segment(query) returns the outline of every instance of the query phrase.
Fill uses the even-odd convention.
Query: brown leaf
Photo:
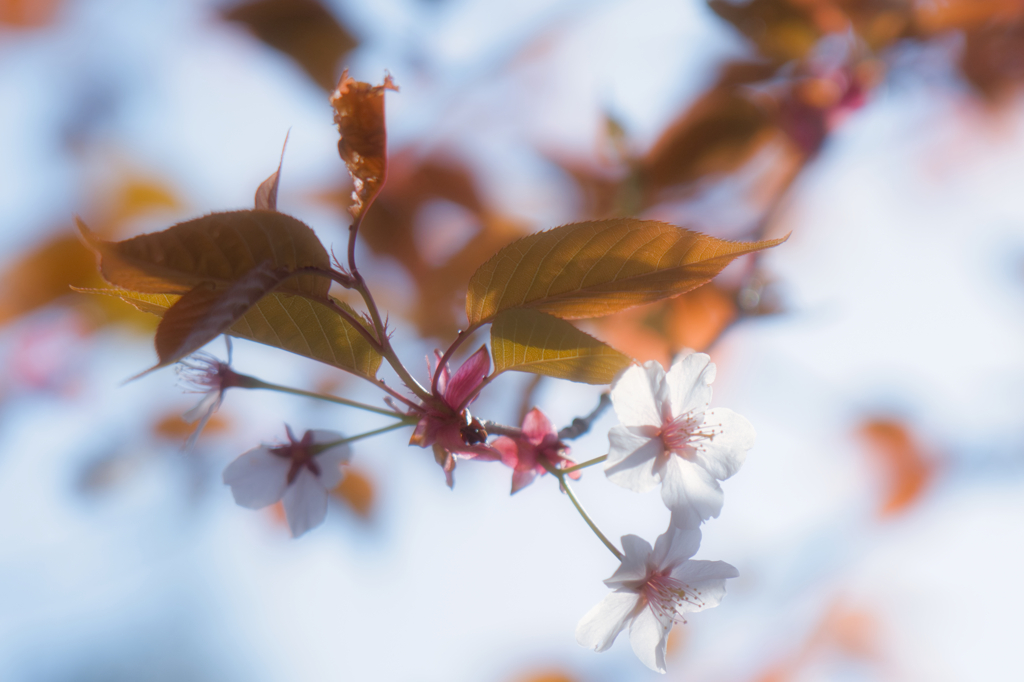
[[[509,309],[498,314],[491,325],[491,349],[496,373],[510,370],[526,372],[590,384],[608,384],[633,361],[629,357],[579,330],[568,322],[532,309]]]
[[[350,78],[346,69],[329,101],[335,109],[335,122],[338,126],[341,137],[338,144],[339,153],[352,175],[354,185],[352,205],[349,210],[356,219],[365,212],[386,180],[387,172],[386,131],[384,108],[384,90],[398,90],[391,77],[386,75],[383,85],[373,86]]]
[[[144,293],[185,294],[199,284],[210,282],[222,286],[236,281],[258,266],[268,262],[275,268],[291,271],[306,267],[330,269],[329,256],[313,231],[295,218],[274,211],[251,210],[212,214],[176,225],[161,232],[147,234],[119,242],[109,242],[98,239],[79,218],[78,227],[85,241],[99,258],[101,275],[110,283],[118,287]],[[331,282],[323,276],[301,275],[284,284],[282,290],[325,299]]]
[[[845,26],[845,17],[840,11],[837,24],[836,14],[812,13],[807,6],[814,4],[820,8],[823,3],[792,2],[788,0],[751,0],[742,4],[726,0],[708,0],[708,6],[719,16],[731,24],[755,44],[762,54],[778,62],[803,58],[811,49],[825,30],[841,31]],[[816,14],[827,20],[831,18],[830,25],[822,26],[815,20]]]
[[[738,256],[775,246],[787,238],[747,243],[728,242],[658,221],[621,218],[570,224],[524,237],[501,250],[475,272],[470,281],[466,305],[467,316],[471,324],[478,325],[489,321],[499,312],[510,308],[531,307],[564,319],[577,319],[602,316],[638,305],[676,296],[707,282]]]
[[[278,167],[275,172],[260,184],[255,195],[255,209],[260,210],[265,210],[276,211],[277,198],[280,173],[284,155],[288,140],[289,134],[287,134],[283,145]]]
[[[313,0],[256,0],[232,8],[223,14],[224,19],[245,24],[260,40],[294,59],[317,84],[328,92],[336,82],[337,67],[343,56],[358,45],[357,41],[320,3]]]
[[[327,305],[304,297],[272,292],[260,300],[228,330],[228,334],[286,350],[353,373],[374,377],[382,360],[362,335]],[[182,297],[171,294],[148,294],[119,289],[94,289],[80,291],[118,297],[143,311],[161,316]],[[343,302],[334,300],[335,304],[343,308],[354,318],[358,319],[358,314]]]
[[[660,194],[668,188],[695,182],[705,176],[731,172],[748,160],[771,136],[772,124],[769,114],[744,94],[743,86],[771,77],[776,69],[769,63],[733,62],[724,68],[715,86],[703,95],[673,123],[666,129],[638,165],[637,172],[649,205],[657,201]]]
[[[159,363],[155,368],[166,366],[198,350],[231,327],[242,318],[249,309],[288,278],[291,273],[273,268],[268,262],[257,267],[224,289],[208,283],[201,284],[184,295],[165,312],[156,333],[155,342]]]

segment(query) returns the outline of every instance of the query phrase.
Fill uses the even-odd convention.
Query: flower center
[[[662,620],[668,619],[675,622],[686,623],[684,615],[687,610],[698,610],[705,607],[701,591],[683,582],[668,575],[655,574],[649,578],[641,589],[641,593],[654,613]]]
[[[664,444],[666,450],[675,452],[681,455],[688,449],[699,449],[705,441],[713,440],[716,432],[711,428],[705,428],[703,422],[703,413],[697,413],[687,412],[666,422],[658,433]]]
[[[279,457],[290,460],[290,467],[286,479],[287,485],[291,485],[304,467],[318,477],[322,474],[319,464],[315,461],[315,455],[311,452],[312,438],[312,432],[308,430],[300,440],[295,439],[290,427],[286,425],[290,444],[270,449],[270,453]]]

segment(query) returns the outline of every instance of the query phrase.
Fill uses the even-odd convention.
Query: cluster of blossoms
[[[206,396],[185,418],[199,423],[187,445],[189,449],[230,388],[271,390],[328,401],[392,419],[389,425],[354,435],[311,429],[298,438],[289,427],[287,443],[255,447],[229,465],[222,476],[239,505],[258,509],[281,501],[292,535],[298,537],[325,520],[330,492],[342,482],[352,442],[401,428],[412,428],[410,445],[431,449],[450,488],[459,459],[498,462],[510,468],[512,494],[549,472],[598,538],[622,563],[607,583],[613,593],[583,618],[576,635],[581,645],[604,651],[628,624],[634,650],[648,667],[662,671],[668,631],[688,613],[717,605],[735,569],[724,563],[691,560],[700,545],[700,524],[719,513],[724,499],[719,482],[735,474],[755,437],[748,421],[726,409],[708,409],[715,367],[704,353],[684,354],[667,372],[657,363],[640,364],[571,324],[571,320],[593,318],[680,295],[709,281],[733,259],[779,245],[785,238],[748,242],[730,242],[658,221],[624,217],[571,223],[521,237],[502,248],[473,272],[466,286],[466,326],[433,364],[428,360],[429,382],[420,384],[394,350],[391,330],[356,262],[359,227],[387,178],[384,91],[398,90],[389,75],[379,86],[350,79],[345,71],[330,98],[339,132],[338,151],[353,180],[346,264],[334,258],[310,227],[276,208],[281,166],[257,188],[253,209],[215,213],[120,242],[103,241],[78,219],[80,235],[97,257],[100,273],[113,288],[96,290],[163,317],[156,330],[157,369],[180,361],[184,380]],[[227,362],[196,352],[221,334],[238,336],[309,357],[361,378],[385,393],[384,407],[273,384],[235,372]],[[518,427],[475,418],[468,409],[484,388],[505,371],[524,372],[595,385],[612,385],[595,411],[558,431],[539,409],[529,410]],[[600,462],[611,482],[642,493],[657,486],[672,516],[668,530],[652,545],[633,535],[623,537],[621,551],[598,528],[578,500],[569,481]],[[583,434],[610,401],[622,423],[610,431],[608,453],[576,465],[565,442]],[[466,340],[489,325],[491,352],[483,345],[453,373],[448,362]],[[360,297],[362,312],[329,294],[334,286]],[[384,362],[397,376],[403,391],[377,377]]]
[[[667,374],[656,361],[628,368],[611,387],[611,401],[622,425],[611,428],[605,473],[610,481],[637,492],[646,492],[661,483],[661,497],[671,512],[670,528],[653,545],[634,535],[623,536],[620,568],[604,583],[613,591],[580,620],[575,637],[581,645],[601,652],[609,648],[618,634],[629,625],[631,646],[644,665],[664,673],[668,634],[675,622],[685,622],[685,614],[717,606],[725,594],[725,580],[739,576],[737,570],[725,562],[691,560],[701,541],[700,523],[719,514],[724,500],[720,482],[737,472],[754,440],[754,430],[745,418],[726,408],[708,409],[716,368],[705,353],[692,353],[677,359]]]
[[[575,636],[581,645],[601,652],[609,648],[619,633],[628,626],[633,649],[644,665],[664,673],[668,631],[688,614],[718,605],[725,593],[725,581],[739,573],[725,562],[693,560],[701,541],[700,524],[720,513],[724,498],[719,482],[737,472],[754,440],[754,430],[745,418],[725,408],[708,409],[716,367],[705,354],[693,353],[680,357],[667,372],[656,361],[628,367],[611,386],[610,399],[621,425],[610,429],[608,454],[579,466],[567,457],[569,449],[546,416],[537,407],[529,410],[520,429],[486,424],[503,434],[491,440],[485,424],[472,417],[467,408],[484,384],[490,370],[490,356],[482,346],[453,375],[439,354],[431,402],[411,403],[398,426],[416,424],[409,444],[431,447],[450,487],[457,458],[496,461],[512,468],[512,494],[549,472],[559,477],[563,490],[572,495],[565,478],[579,478],[582,468],[602,462],[609,481],[640,493],[661,485],[661,497],[672,514],[668,530],[652,545],[635,535],[623,536],[621,552],[592,526],[622,563],[605,583],[613,591],[581,619]],[[281,501],[293,536],[298,537],[325,520],[329,491],[339,483],[350,454],[348,439],[333,431],[309,430],[299,440],[287,427],[288,443],[278,446],[262,445],[241,455],[226,468],[222,477],[240,506],[256,509]],[[208,393],[187,416],[204,423],[220,403],[228,387],[271,388],[267,383],[234,372],[227,363],[200,355],[185,365],[188,380]]]

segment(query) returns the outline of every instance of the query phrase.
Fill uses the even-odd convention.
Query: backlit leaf
[[[502,310],[524,307],[534,308],[564,319],[576,319],[602,316],[638,305],[676,296],[707,282],[738,256],[774,246],[785,239],[745,243],[728,242],[658,221],[619,218],[566,225],[519,239],[501,250],[476,271],[470,280],[466,306],[470,324],[486,323]]]
[[[305,267],[330,268],[329,256],[313,231],[297,219],[275,211],[248,210],[212,214],[172,226],[166,230],[118,242],[101,241],[78,219],[78,227],[87,243],[98,256],[102,277],[117,287],[146,293],[183,294],[205,281],[225,286],[239,279],[255,267],[268,261],[273,267],[291,271]],[[326,299],[330,283],[328,278],[303,274],[288,281],[282,290]]]
[[[569,323],[532,309],[512,309],[501,312],[494,320],[491,327],[491,348],[496,372],[511,370],[538,374],[590,384],[608,384],[632,362],[630,358],[579,330]]]
[[[338,145],[340,155],[350,171],[354,182],[353,201],[349,209],[353,216],[359,217],[371,203],[385,181],[387,172],[386,143],[386,130],[384,112],[384,90],[398,90],[390,76],[386,76],[383,85],[373,86],[350,78],[346,69],[329,101],[335,109],[335,120],[341,136]]]
[[[284,281],[290,275],[286,271],[273,269],[266,263],[248,272],[225,289],[217,288],[210,284],[202,284],[185,294],[166,311],[156,333],[155,344],[159,360],[157,367],[167,366],[199,349],[238,322],[250,308]]]
[[[361,334],[325,304],[298,296],[272,292],[257,303],[227,331],[229,335],[280,348],[354,373],[374,377],[382,360]],[[140,310],[162,316],[181,297],[176,295],[140,293],[121,289],[78,289],[84,293],[95,293],[119,297]],[[333,301],[358,320],[358,314],[344,302]]]

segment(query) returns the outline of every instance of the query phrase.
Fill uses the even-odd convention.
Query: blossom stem
[[[403,414],[390,410],[376,407],[339,397],[296,389],[270,383],[251,377],[246,376],[247,380],[243,387],[269,390],[336,403],[390,417],[405,418]]]
[[[563,470],[555,468],[541,459],[541,463],[547,471],[558,478],[561,486],[583,519],[591,529],[612,553],[621,561],[624,559],[624,555],[603,533],[597,526],[584,509],[582,505],[577,498],[566,478],[566,474],[571,470]]]
[[[567,474],[584,469],[607,460],[608,454],[601,456],[567,468],[561,469],[560,470],[563,474]]]
[[[349,227],[348,260],[352,288],[358,291],[362,297],[372,320],[377,339],[375,344],[376,348],[398,375],[407,388],[423,401],[429,400],[431,395],[426,389],[422,387],[404,366],[391,345],[385,322],[383,321],[378,308],[372,295],[355,262],[355,244],[358,231],[365,212],[369,207],[369,202]]]
[[[367,432],[344,438],[331,442],[318,444],[310,448],[313,455],[323,451],[336,446],[375,436],[395,430],[404,426],[411,425],[416,422],[406,418],[393,424]]]

